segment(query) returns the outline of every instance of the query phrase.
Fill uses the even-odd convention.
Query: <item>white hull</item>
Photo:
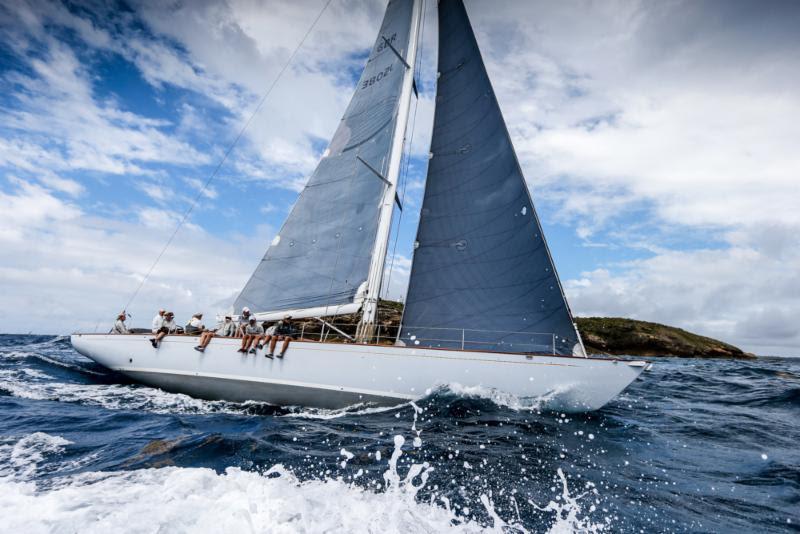
[[[240,340],[216,337],[203,354],[193,350],[199,338],[186,336],[166,336],[158,350],[149,344],[150,335],[117,335],[73,334],[70,341],[78,352],[104,366],[145,384],[201,398],[237,401],[255,400],[274,404],[335,408],[367,402],[383,405],[394,405],[421,397],[437,385],[454,383],[491,388],[520,397],[547,398],[547,407],[557,410],[574,412],[598,410],[637,378],[647,365],[643,360],[634,362],[600,359],[402,347],[297,341],[292,342],[284,359],[265,359],[263,350],[254,356],[236,353]]]

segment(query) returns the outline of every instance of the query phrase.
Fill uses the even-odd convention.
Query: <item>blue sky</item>
[[[800,354],[800,158],[795,144],[800,135],[800,45],[797,31],[800,8],[791,2],[631,2],[467,2],[467,7],[573,310],[579,315],[618,315],[668,323],[727,340],[759,353]],[[5,252],[0,263],[0,330],[9,332],[90,330],[107,323],[125,302],[261,97],[321,9],[322,1],[285,2],[95,3],[61,3],[36,0],[0,7],[0,212],[0,242]],[[383,14],[384,0],[334,0],[260,111],[131,308],[135,322],[146,323],[155,308],[167,305],[183,316],[200,309],[212,314],[230,302],[261,258],[339,122]],[[423,64],[406,199],[389,296],[403,295],[424,179],[435,90],[436,20],[434,2],[427,2],[422,52]]]

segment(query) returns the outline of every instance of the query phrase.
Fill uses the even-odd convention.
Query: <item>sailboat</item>
[[[415,74],[422,7],[421,0],[389,0],[377,38],[340,125],[288,217],[234,303],[234,309],[251,308],[259,320],[317,318],[327,324],[343,314],[361,314],[357,330],[351,342],[299,339],[292,342],[283,360],[237,353],[239,339],[216,338],[204,353],[195,352],[196,337],[168,335],[156,351],[147,341],[148,335],[73,334],[70,341],[79,353],[145,384],[202,398],[335,408],[361,403],[393,405],[422,397],[438,386],[457,384],[547,400],[548,407],[568,412],[600,409],[639,376],[648,362],[588,358],[565,296],[462,0],[438,1],[439,42],[435,113],[426,182],[403,316],[393,345],[376,342],[376,319],[394,210],[403,210],[397,191],[412,99],[417,97]]]

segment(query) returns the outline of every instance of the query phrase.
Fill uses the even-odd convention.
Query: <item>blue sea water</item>
[[[203,401],[135,384],[74,353],[67,338],[47,336],[0,336],[0,531],[7,532],[323,532],[795,532],[800,531],[800,360],[773,358],[744,361],[657,358],[654,367],[601,412],[573,415],[549,411],[535,399],[521,399],[482,389],[449,385],[420,400],[389,409],[359,407],[338,411]]]

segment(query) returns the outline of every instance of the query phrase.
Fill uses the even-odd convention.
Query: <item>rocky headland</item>
[[[576,321],[587,351],[592,354],[611,355],[667,356],[705,358],[752,358],[756,356],[727,343],[711,338],[691,333],[679,328],[655,323],[624,318],[592,317],[583,318],[579,317]]]

